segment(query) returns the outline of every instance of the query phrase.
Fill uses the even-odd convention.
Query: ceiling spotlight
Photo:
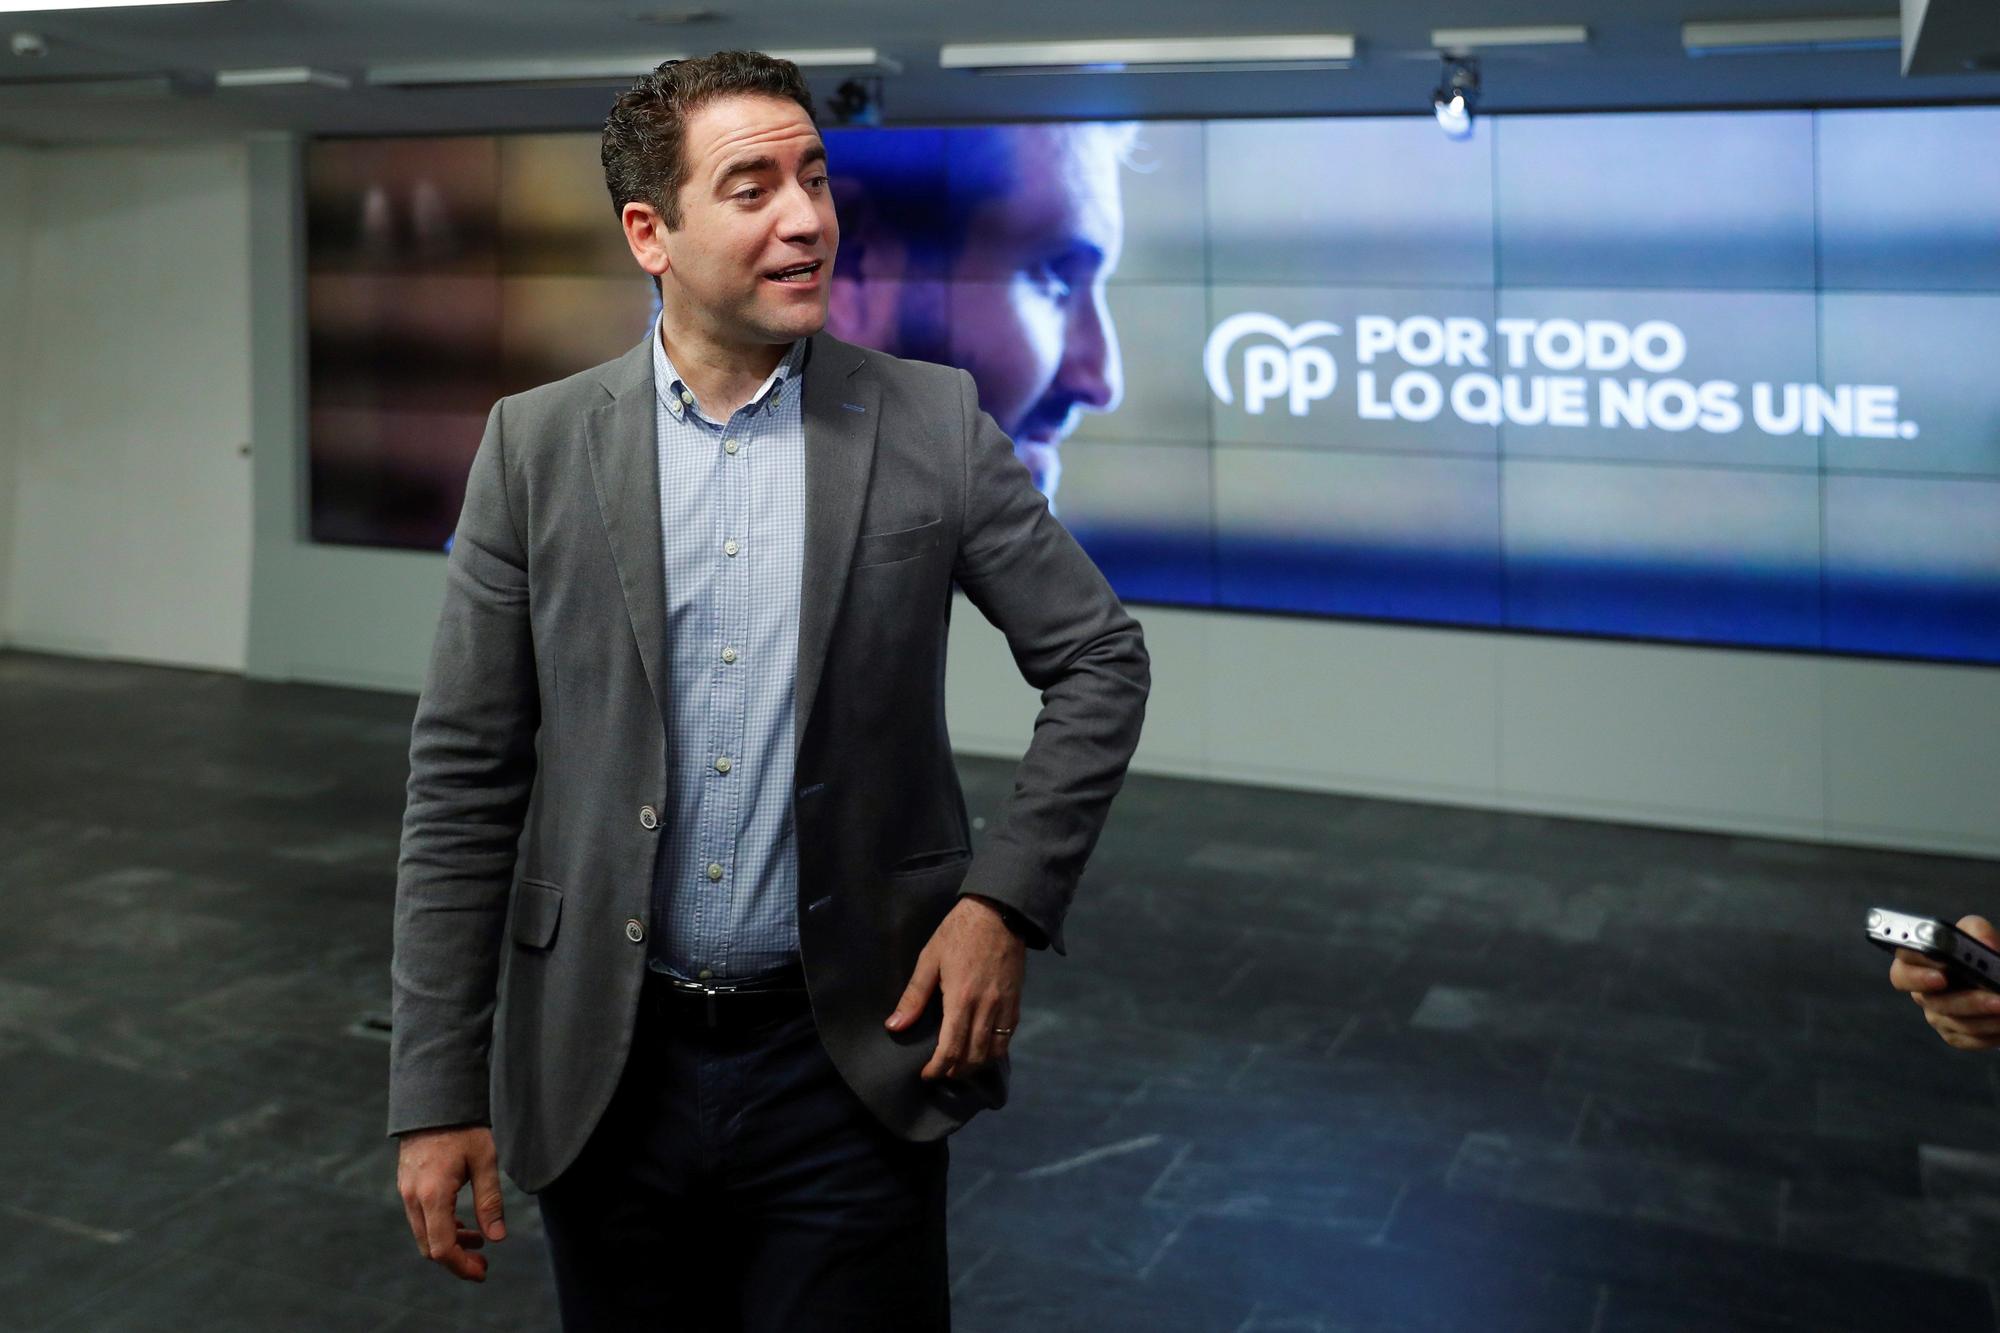
[[[879,127],[881,123],[881,80],[877,78],[862,79],[850,78],[841,83],[828,103],[828,109],[837,125]]]
[[[1439,126],[1448,137],[1458,141],[1469,138],[1472,132],[1475,105],[1480,83],[1478,60],[1447,55],[1443,59],[1443,77],[1433,94],[1432,105]]]

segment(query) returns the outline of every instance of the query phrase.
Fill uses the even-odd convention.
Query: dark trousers
[[[539,1196],[565,1333],[813,1333],[942,1333],[950,1327],[944,1206],[948,1152],[945,1142],[909,1143],[886,1130],[845,1084],[825,1053],[803,995],[749,1027],[706,1029],[696,999],[661,1004],[650,980],[633,1049],[612,1102],[577,1160]]]

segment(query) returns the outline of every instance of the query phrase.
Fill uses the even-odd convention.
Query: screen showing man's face
[[[961,247],[950,269],[948,342],[951,362],[968,370],[979,385],[981,404],[1011,437],[1038,490],[1054,500],[1060,476],[1059,448],[1085,410],[1111,411],[1121,399],[1123,379],[1116,329],[1106,303],[1105,284],[1119,261],[1123,230],[1117,132],[1098,126],[1000,128],[1011,158],[1012,187],[972,207]]]
[[[1111,411],[1122,397],[1123,376],[1116,330],[1106,302],[1106,284],[1118,265],[1124,235],[1119,170],[1132,130],[1126,125],[983,126],[905,142],[910,155],[857,166],[836,152],[832,171],[846,189],[842,217],[856,255],[839,272],[828,327],[835,335],[905,356],[942,360],[972,373],[983,407],[1009,435],[1038,490],[1053,500],[1060,479],[1060,447],[1084,411]],[[927,210],[917,222],[913,199]],[[889,177],[901,176],[895,195]]]
[[[1497,116],[1456,142],[1423,116],[830,128],[823,136],[841,237],[825,328],[845,341],[972,371],[981,403],[1015,439],[1031,482],[1122,598],[1171,605],[2000,663],[2000,401],[1984,368],[2000,353],[2000,155],[1974,150],[2000,136],[2000,107]],[[620,356],[645,334],[652,289],[607,213],[597,135],[315,141],[307,175],[312,533],[314,540],[438,549],[449,533],[492,401]]]

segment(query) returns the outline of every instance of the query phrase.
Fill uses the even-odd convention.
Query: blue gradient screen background
[[[1127,600],[1464,626],[2000,663],[2000,152],[2000,108],[1522,116],[1482,120],[1462,143],[1418,117],[1143,123],[1119,172],[1124,252],[1105,288],[1124,384],[1116,410],[1083,413],[1062,446],[1057,512]],[[437,548],[455,519],[464,468],[492,398],[616,355],[643,333],[653,293],[623,252],[597,169],[595,134],[395,141],[413,167],[388,166],[378,140],[316,140],[308,155],[315,539]],[[992,128],[825,130],[836,191],[942,200]],[[441,153],[463,158],[430,206],[496,219],[386,250],[349,224],[404,171],[438,172]],[[993,291],[944,281],[950,320],[978,321]],[[1249,313],[1266,318],[1205,362],[1214,330]],[[1431,332],[1449,324],[1486,359],[1442,357]],[[1584,329],[1599,330],[1603,362],[1570,363]],[[1649,369],[1615,343],[1653,327]],[[414,324],[449,309],[474,311],[458,329]],[[435,349],[470,338],[455,361]],[[424,476],[420,495],[394,478]]]

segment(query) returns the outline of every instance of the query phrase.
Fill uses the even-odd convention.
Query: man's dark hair
[[[639,78],[616,100],[602,130],[601,159],[614,210],[621,217],[625,204],[639,201],[655,208],[669,231],[682,225],[677,195],[688,177],[684,135],[688,119],[709,102],[725,96],[750,94],[789,99],[801,106],[816,127],[817,119],[810,91],[796,63],[752,51],[721,51],[704,57],[667,61]]]

